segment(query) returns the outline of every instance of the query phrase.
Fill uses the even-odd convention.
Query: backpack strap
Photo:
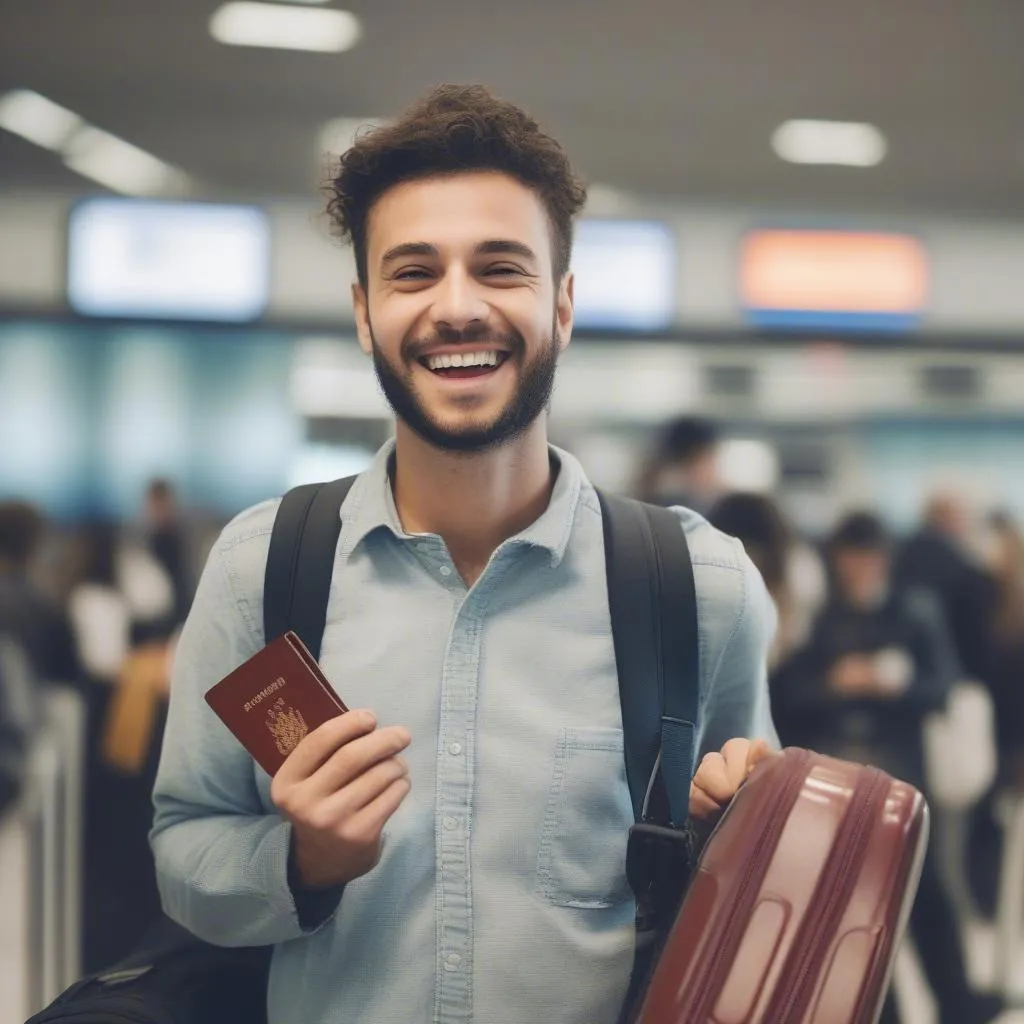
[[[694,769],[696,724],[699,702],[699,662],[696,591],[688,545],[682,526],[675,512],[598,491],[604,530],[607,584],[622,713],[626,770],[636,821],[630,831],[627,848],[627,876],[637,902],[635,957],[629,987],[620,1012],[619,1024],[633,1024],[661,949],[673,924],[695,862],[697,842],[688,823],[689,788]]]
[[[694,746],[699,697],[699,660],[695,585],[688,544],[678,516],[672,511],[597,490],[603,517],[609,601],[622,710],[627,778],[637,822],[661,819],[658,824],[681,828],[688,820],[689,787],[694,768]]]
[[[327,483],[306,484],[292,489],[284,495],[274,521],[264,579],[263,612],[265,644],[289,630],[296,632],[316,659],[320,656],[337,545],[341,527],[340,509],[357,477],[353,476]]]

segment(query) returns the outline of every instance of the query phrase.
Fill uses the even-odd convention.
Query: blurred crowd
[[[100,520],[69,527],[49,523],[40,509],[21,501],[0,502],[0,651],[7,652],[0,660],[0,816],[14,804],[22,788],[34,733],[41,726],[47,688],[69,688],[81,694],[85,720],[85,754],[83,767],[83,966],[87,972],[105,967],[125,955],[157,914],[159,905],[147,836],[152,814],[150,800],[162,732],[174,639],[188,612],[197,575],[193,540],[169,481],[155,478],[148,487],[138,522],[123,524]]]
[[[926,497],[918,529],[898,538],[871,509],[850,509],[823,537],[801,537],[770,495],[724,492],[717,470],[718,435],[712,423],[682,418],[668,425],[639,478],[636,495],[654,503],[687,505],[703,513],[716,527],[740,539],[760,572],[777,609],[778,631],[768,666],[773,713],[781,742],[876,766],[917,786],[930,800],[934,827],[908,928],[944,1023],[991,1017],[997,1000],[974,994],[969,983],[962,937],[966,919],[993,919],[1000,896],[1003,833],[997,809],[1002,794],[1024,794],[1024,533],[1004,510],[972,508],[969,495],[945,493]],[[899,1018],[891,997],[881,1020],[887,1024]],[[949,844],[945,818],[960,825]]]
[[[872,509],[851,509],[822,536],[801,536],[772,495],[727,492],[718,471],[719,432],[709,421],[682,417],[665,426],[636,475],[635,495],[656,504],[685,504],[742,541],[776,605],[779,625],[769,664],[773,710],[781,741],[883,768],[921,788],[931,799],[935,817],[954,816],[961,822],[959,846],[932,841],[910,927],[923,968],[941,1007],[964,1006],[971,996],[960,938],[965,915],[990,919],[997,911],[1002,834],[997,805],[1005,793],[1024,794],[1024,534],[1003,510],[971,507],[969,494],[923,495],[921,523],[910,535],[896,536]],[[16,802],[38,712],[38,694],[54,683],[77,688],[86,705],[84,970],[107,966],[128,952],[159,908],[146,836],[175,634],[186,616],[205,551],[179,507],[171,482],[153,480],[135,524],[91,523],[71,531],[49,525],[39,510],[21,502],[0,502],[0,814]]]

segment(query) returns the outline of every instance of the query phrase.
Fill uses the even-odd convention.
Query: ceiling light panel
[[[260,47],[317,52],[343,52],[354,46],[361,36],[360,22],[352,13],[343,10],[254,2],[232,2],[223,5],[212,15],[209,26],[212,37],[225,45]]]
[[[64,161],[69,168],[115,191],[130,195],[172,195],[184,193],[188,181],[181,172],[148,153],[109,133],[93,127],[85,127],[77,132],[64,150]]]
[[[771,142],[775,153],[783,160],[796,164],[871,167],[881,163],[887,153],[887,142],[882,132],[873,125],[865,123],[799,119],[784,122],[773,133]]]
[[[20,136],[42,147],[59,152],[74,132],[82,126],[82,119],[76,114],[34,91],[21,89],[8,92],[0,97],[0,127]]]

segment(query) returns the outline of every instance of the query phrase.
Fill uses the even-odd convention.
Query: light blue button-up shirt
[[[533,525],[500,545],[474,586],[466,588],[439,536],[406,534],[397,515],[388,474],[389,444],[353,487],[344,507],[320,664],[347,706],[372,708],[380,723],[407,726],[411,792],[387,825],[379,866],[347,886],[335,914],[310,932],[301,927],[286,876],[290,828],[270,803],[270,780],[203,701],[205,691],[262,647],[262,583],[276,501],[253,507],[227,525],[210,556],[176,654],[152,836],[162,897],[167,913],[201,937],[221,945],[276,944],[268,996],[270,1024],[614,1024],[628,985],[634,947],[634,902],[625,877],[626,837],[633,818],[624,767],[622,726],[607,594],[600,505],[576,458],[552,448],[560,469],[548,508]],[[701,751],[717,748],[734,735],[774,739],[764,667],[776,617],[762,581],[741,547],[691,512],[678,510],[693,558],[698,602]]]

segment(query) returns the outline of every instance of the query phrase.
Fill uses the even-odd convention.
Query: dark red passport
[[[308,649],[294,632],[287,632],[273,641],[205,693],[206,701],[264,770],[272,777],[302,739],[322,724],[348,710],[333,689]]]

